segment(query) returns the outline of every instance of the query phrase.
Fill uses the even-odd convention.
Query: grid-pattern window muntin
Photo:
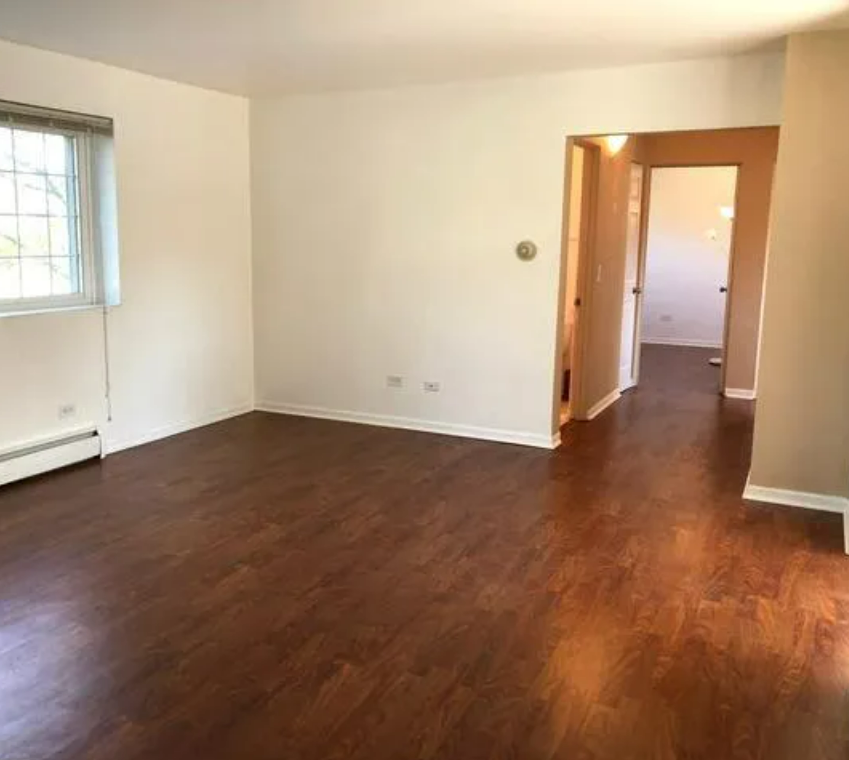
[[[29,302],[34,299],[70,299],[84,294],[80,207],[79,143],[76,135],[60,130],[5,124],[0,126],[0,302]]]

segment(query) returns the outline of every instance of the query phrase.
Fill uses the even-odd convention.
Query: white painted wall
[[[251,101],[254,237],[254,307],[258,404],[272,408],[319,413],[399,417],[416,424],[479,433],[486,430],[542,444],[551,441],[564,167],[564,137],[572,134],[777,124],[780,119],[783,56],[698,61],[485,82]],[[536,240],[540,253],[533,263],[520,263],[512,250],[524,238]],[[385,387],[386,374],[404,375],[408,386],[399,392]],[[424,380],[441,380],[442,393],[425,395],[420,388]]]
[[[109,315],[114,422],[105,428],[110,448],[131,444],[252,406],[251,244],[248,104],[244,99],[172,83],[106,66],[0,42],[0,98],[109,116],[116,120],[116,154],[123,304]],[[103,344],[101,315],[97,310],[0,319],[0,448],[92,422],[104,424]],[[59,422],[58,405],[74,402],[79,410],[75,419]]]
[[[718,288],[727,285],[732,223],[720,215],[719,208],[734,205],[737,176],[737,167],[687,167],[653,169],[652,174],[646,262],[645,293],[642,314],[642,341],[653,343],[715,347],[722,347],[726,298]]]

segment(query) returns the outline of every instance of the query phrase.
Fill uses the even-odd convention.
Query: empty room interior
[[[8,0],[0,4],[0,756],[1,760],[419,758],[844,760],[849,754],[849,90],[849,0],[676,2],[460,0],[452,4],[272,0],[262,3]]]

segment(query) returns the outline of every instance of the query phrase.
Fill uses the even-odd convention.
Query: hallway
[[[470,440],[256,413],[0,491],[0,755],[6,760],[249,758],[255,760],[347,758],[698,759],[839,760],[849,748],[845,693],[849,684],[849,572],[839,516],[745,503],[740,496],[747,475],[753,403],[720,399],[704,350],[648,347],[644,356],[641,385],[595,421],[567,425],[563,448],[554,453]]]

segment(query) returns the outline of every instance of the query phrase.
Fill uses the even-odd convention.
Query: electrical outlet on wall
[[[425,381],[423,385],[424,391],[428,393],[436,393],[440,392],[441,388],[440,382],[436,381]]]
[[[404,379],[402,376],[392,375],[388,375],[386,378],[386,384],[388,388],[394,388],[396,389],[403,388],[404,384]]]
[[[76,414],[76,405],[72,403],[68,403],[59,406],[58,411],[58,418],[61,420],[73,418]]]

